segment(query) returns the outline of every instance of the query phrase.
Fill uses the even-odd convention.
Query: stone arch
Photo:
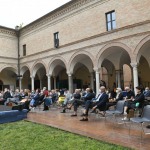
[[[48,66],[48,74],[51,75],[52,75],[53,71],[55,68],[56,67],[59,65],[65,68],[66,68],[67,71],[67,64],[66,60],[62,57],[60,56],[56,56],[58,57],[53,57],[49,63]]]
[[[93,71],[93,67],[95,66],[94,60],[95,60],[94,56],[90,53],[86,51],[77,51],[79,52],[75,52],[70,59],[68,65],[68,73],[73,73],[73,70],[79,59],[80,61],[80,58],[79,58],[81,55],[81,58],[85,56],[90,59],[91,63],[92,61],[92,66],[90,66],[86,67],[88,68],[90,73],[91,72]],[[82,63],[86,66],[87,66],[83,61]]]
[[[136,47],[134,51],[134,53],[136,56],[136,61],[139,62],[141,56],[142,48],[149,40],[150,42],[150,35],[147,36],[140,41]]]
[[[20,74],[23,75],[24,75],[24,74],[28,69],[30,74],[31,74],[31,73],[29,65],[26,64],[22,66],[20,70]]]
[[[134,54],[138,54],[141,48],[144,44],[150,40],[150,35],[147,36],[139,42],[134,51]]]
[[[126,51],[130,58],[130,60],[133,60],[134,59],[134,55],[132,54],[132,50],[126,45],[124,43],[116,42],[112,42],[114,43],[110,43],[101,48],[101,49],[98,54],[96,58],[96,68],[94,69],[99,69],[99,62],[101,58],[101,64],[105,58],[108,54],[105,53],[107,49],[108,49],[112,47],[118,47]]]
[[[5,65],[0,68],[0,72],[7,68],[8,69],[16,74],[18,74],[18,70],[17,67],[10,65]]]
[[[35,77],[37,71],[38,71],[43,65],[46,71],[46,75],[47,73],[47,67],[45,63],[41,60],[37,61],[36,61],[33,65],[31,69],[32,73],[31,71],[31,76]]]

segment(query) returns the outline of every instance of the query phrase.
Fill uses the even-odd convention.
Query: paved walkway
[[[81,111],[80,110],[77,117],[70,117],[72,111],[70,111],[64,114],[60,113],[60,109],[52,108],[48,111],[44,112],[42,110],[38,110],[38,109],[29,113],[28,112],[28,116],[27,120],[33,122],[42,124],[57,128],[74,133],[82,135],[93,138],[99,140],[105,141],[111,143],[117,144],[135,149],[142,150],[150,150],[150,135],[143,135],[143,139],[142,142],[140,136],[141,134],[140,125],[134,124],[132,124],[131,128],[132,130],[129,136],[129,124],[131,123],[122,124],[118,124],[112,117],[108,117],[105,123],[105,119],[99,116],[94,114],[90,114],[88,122],[84,122],[78,121],[82,118],[80,116]],[[119,117],[118,119],[119,123],[121,121]]]

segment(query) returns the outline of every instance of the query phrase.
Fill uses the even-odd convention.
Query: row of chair
[[[143,109],[141,116],[142,117],[136,117],[130,118],[130,122],[129,133],[130,135],[131,125],[133,123],[139,123],[141,126],[141,139],[142,139],[142,135],[143,135],[142,133],[147,134],[150,134],[149,132],[145,132],[144,128],[143,124],[144,126],[144,123],[150,123],[150,105],[146,105]],[[113,115],[115,119],[116,123],[117,121],[117,115],[123,115],[124,107],[124,105],[125,101],[118,101],[117,105],[116,106],[115,110],[107,110],[105,113],[105,120],[106,122],[106,117],[110,115]],[[125,121],[122,122],[125,123]]]

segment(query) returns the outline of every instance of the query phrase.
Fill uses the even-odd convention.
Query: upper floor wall
[[[123,1],[117,0],[78,0],[76,1],[72,1],[57,10],[38,20],[25,27],[21,30],[20,45],[20,53],[23,57],[23,45],[26,45],[26,54],[29,55],[37,53],[42,51],[54,49],[54,33],[59,32],[59,42],[60,47],[84,39],[103,33],[107,32],[106,21],[106,13],[114,10],[116,15],[116,29],[122,28],[131,25],[148,20],[150,20],[149,10],[150,0],[127,0]],[[61,11],[65,11],[62,14]],[[74,9],[70,9],[74,7]]]
[[[15,66],[17,65],[18,55],[18,39],[16,35],[15,30],[8,28],[0,26],[0,71],[2,70],[4,66],[6,67],[10,66],[9,67],[14,65]]]
[[[17,44],[18,42],[17,37],[15,31],[15,30],[3,27],[0,26],[0,57],[9,58],[17,58],[18,56],[18,44]]]

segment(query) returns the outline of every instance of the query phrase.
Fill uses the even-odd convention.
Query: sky
[[[11,28],[15,28],[16,25],[19,25],[23,23],[23,27],[24,26],[30,23],[48,13],[57,8],[70,1],[71,0],[0,0],[0,26],[3,26]]]

